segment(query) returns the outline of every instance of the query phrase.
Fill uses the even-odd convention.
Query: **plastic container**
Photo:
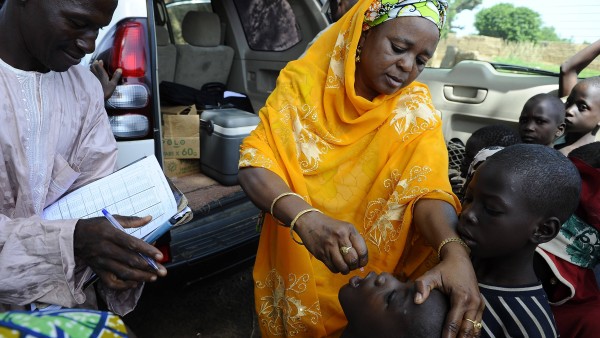
[[[238,175],[239,149],[242,141],[256,127],[260,120],[258,116],[254,114],[234,108],[227,108],[225,109],[206,110],[201,113],[200,120],[200,159],[201,169],[203,173],[224,185],[233,185],[238,184],[237,173]]]

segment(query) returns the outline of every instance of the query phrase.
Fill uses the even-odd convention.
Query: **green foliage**
[[[459,28],[452,25],[453,22],[457,14],[464,10],[471,10],[478,6],[482,3],[482,0],[448,0],[448,9],[447,14],[446,23],[441,33],[441,37],[446,37],[449,32],[453,32],[455,28]]]
[[[489,8],[482,10],[476,14],[474,27],[479,31],[480,35],[503,38],[503,40],[520,42],[521,41],[529,41],[536,42],[540,39],[541,26],[542,22],[539,13],[536,12],[526,7],[514,7],[512,4],[502,3]]]
[[[560,38],[556,32],[554,27],[548,26],[544,26],[540,29],[539,40],[540,41],[550,41],[555,42],[553,41],[571,42],[567,39]]]

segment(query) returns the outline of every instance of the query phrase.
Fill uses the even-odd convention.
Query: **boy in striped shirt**
[[[575,210],[578,204],[581,180],[576,168],[567,158],[552,148],[534,144],[517,144],[505,148],[492,155],[478,167],[468,185],[463,202],[463,208],[457,229],[458,233],[470,248],[472,260],[486,307],[483,317],[482,337],[558,337],[556,325],[545,293],[533,267],[534,250],[538,245],[549,241],[557,235],[561,225]]]

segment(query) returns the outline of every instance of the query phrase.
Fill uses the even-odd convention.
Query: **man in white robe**
[[[64,194],[110,173],[115,169],[116,145],[104,107],[103,92],[99,82],[89,70],[77,64],[84,55],[93,51],[98,29],[109,24],[118,0],[6,0],[0,11],[0,306],[4,305],[53,304],[69,307],[94,305],[94,299],[85,299],[92,292],[83,290],[82,272],[89,267],[100,277],[99,290],[110,310],[122,315],[132,310],[140,295],[143,282],[152,281],[166,274],[166,269],[159,265],[159,271],[152,270],[136,252],[158,259],[162,258],[160,251],[152,246],[115,229],[103,218],[50,221],[41,218],[43,209]],[[122,218],[126,226],[140,226],[148,222],[148,218]]]

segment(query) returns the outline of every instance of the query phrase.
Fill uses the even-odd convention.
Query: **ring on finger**
[[[468,318],[466,318],[464,319],[472,323],[475,329],[480,330],[482,327],[482,323]]]
[[[350,246],[342,246],[340,247],[340,251],[343,255],[348,254],[348,253],[352,248],[351,244]]]

